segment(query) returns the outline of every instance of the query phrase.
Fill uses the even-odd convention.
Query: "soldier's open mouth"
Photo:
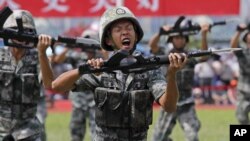
[[[129,46],[130,44],[130,40],[127,38],[123,40],[122,43],[124,46]]]

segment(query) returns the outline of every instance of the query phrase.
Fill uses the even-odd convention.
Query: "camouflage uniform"
[[[82,75],[75,84],[75,88],[74,91],[78,91],[85,88],[88,88],[94,91],[94,99],[96,104],[95,109],[96,130],[96,134],[94,141],[147,141],[147,132],[150,124],[152,124],[152,105],[154,101],[159,102],[159,98],[165,93],[166,87],[166,79],[159,69],[144,72],[142,73],[129,73],[125,74],[120,71],[115,71],[107,73],[103,73],[98,76],[91,74]],[[111,44],[107,44],[107,39],[110,39],[110,28],[116,21],[124,19],[129,20],[133,24],[136,35],[137,34],[133,49],[130,50],[131,52],[135,50],[136,44],[143,38],[143,31],[138,21],[132,12],[128,8],[120,6],[112,8],[105,11],[101,18],[100,23],[99,38],[100,36],[101,47],[107,51],[116,51],[116,47]],[[127,57],[128,60],[124,59],[122,61],[130,61]]]
[[[39,140],[40,135],[43,130],[42,126],[36,116],[38,97],[39,99],[40,86],[38,78],[39,69],[38,68],[38,59],[37,52],[33,50],[26,50],[25,55],[19,62],[16,62],[14,58],[8,49],[2,48],[0,51],[0,95],[1,93],[0,102],[0,140],[3,140],[4,136],[10,135],[16,140],[26,140],[35,141]]]
[[[41,86],[40,95],[38,102],[37,108],[37,112],[36,115],[39,120],[43,126],[44,130],[44,132],[42,132],[42,136],[41,139],[42,141],[46,141],[47,140],[46,137],[46,133],[45,126],[46,122],[47,112],[46,100],[45,91],[43,87],[44,86]]]
[[[104,73],[100,76],[96,77],[93,75],[84,75],[77,81],[76,86],[76,91],[85,87],[95,89],[95,94],[94,96],[96,104],[96,122],[97,126],[96,131],[95,141],[118,141],[146,141],[147,137],[147,131],[149,126],[152,122],[152,105],[154,100],[158,101],[158,98],[165,92],[166,86],[166,82],[165,78],[159,70],[153,70],[155,71],[150,71],[139,74],[132,73],[128,74],[124,74],[119,71],[112,73]]]
[[[90,90],[85,90],[82,92],[70,92],[70,98],[72,101],[72,112],[70,124],[71,138],[72,141],[81,141],[84,139],[86,131],[86,125],[87,117],[89,120],[89,125],[92,139],[94,137],[95,133],[95,115],[94,108],[95,104],[94,99],[94,95],[92,91]]]
[[[44,130],[40,122],[36,116],[38,100],[40,96],[40,88],[41,86],[38,75],[40,70],[39,67],[38,54],[35,49],[28,49],[24,50],[24,54],[17,62],[11,51],[12,47],[0,48],[0,141],[4,140],[27,141],[41,141],[41,135]],[[23,31],[31,35],[35,35],[36,33],[35,25],[32,16],[28,11],[22,10],[14,10],[13,12],[4,23],[4,28],[17,28],[16,19],[17,17],[21,17],[23,25]]]
[[[94,92],[88,89],[84,89],[80,92],[72,92],[71,90],[69,97],[71,99],[72,103],[72,111],[70,124],[70,128],[71,140],[74,141],[81,141],[84,139],[86,131],[86,125],[87,117],[89,120],[89,125],[91,133],[91,135],[92,139],[95,135],[95,115],[94,108],[95,104],[94,99]],[[73,66],[73,68],[75,68],[80,64],[84,62],[85,62],[86,58],[86,54],[82,52],[77,52],[72,50],[67,53],[67,58],[66,62],[70,62]]]
[[[250,124],[248,115],[250,111],[250,77],[249,79],[250,73],[250,48],[244,48],[242,49],[244,50],[235,52],[236,57],[237,56],[239,64],[240,70],[238,83],[237,88],[237,105],[236,116],[240,124]]]
[[[173,140],[169,137],[173,129],[176,124],[176,120],[178,120],[182,129],[184,130],[187,141],[198,141],[198,132],[200,128],[200,122],[197,117],[194,103],[194,99],[192,95],[192,90],[194,74],[194,68],[197,63],[196,59],[190,58],[184,68],[178,72],[177,73],[177,83],[179,91],[179,99],[177,105],[177,111],[172,113],[168,113],[161,109],[160,112],[159,118],[155,126],[153,136],[153,141],[169,141]],[[164,48],[161,47],[158,54],[164,54]]]

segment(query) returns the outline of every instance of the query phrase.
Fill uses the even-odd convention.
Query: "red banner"
[[[123,0],[123,4],[134,12],[138,16],[165,16],[188,15],[198,15],[202,14],[211,15],[239,15],[240,7],[240,0]],[[88,17],[99,16],[103,13],[105,9],[117,5],[113,0],[0,0],[0,7],[8,6],[12,9],[25,9],[30,11],[34,16],[39,17]]]

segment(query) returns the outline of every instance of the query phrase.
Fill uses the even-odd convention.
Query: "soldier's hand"
[[[206,33],[210,31],[210,24],[206,23],[205,24],[201,24],[200,27],[201,27],[201,31],[202,33]]]
[[[40,52],[41,52],[45,53],[47,48],[51,45],[52,39],[52,37],[48,35],[42,34],[40,36],[39,34],[37,48],[39,51]]]
[[[88,60],[87,63],[88,64],[92,67],[96,69],[102,68],[100,67],[104,65],[104,60],[101,58],[93,59],[95,58]],[[99,75],[102,73],[95,73],[95,75]]]
[[[168,72],[173,73],[175,73],[182,68],[183,68],[187,61],[187,57],[186,54],[182,53],[170,53],[168,56],[170,63],[169,67]]]
[[[247,27],[247,25],[242,23],[242,24],[237,25],[236,30],[239,32],[243,32]]]
[[[159,35],[163,35],[161,34],[165,31],[170,31],[168,30],[172,29],[172,27],[168,25],[164,25],[160,27]]]

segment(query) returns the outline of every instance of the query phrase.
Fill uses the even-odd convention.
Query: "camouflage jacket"
[[[16,138],[24,138],[31,135],[36,134],[41,130],[39,121],[35,118],[37,108],[37,104],[40,94],[40,86],[38,76],[39,71],[38,64],[38,58],[36,50],[26,50],[24,55],[20,61],[16,62],[9,49],[7,48],[1,48],[0,51],[0,95],[1,93],[0,102],[0,115],[1,121],[5,122],[4,126],[0,126],[1,133],[12,132],[16,134]],[[24,127],[22,122],[26,122],[26,125],[35,128]],[[26,130],[30,132],[22,132]]]
[[[249,78],[250,74],[250,48],[243,48],[243,50],[241,51],[236,51],[235,54],[237,56],[240,69],[238,85],[237,86],[238,90],[249,93],[250,91],[250,76]]]
[[[148,127],[152,122],[152,108],[153,100],[159,101],[157,100],[165,93],[166,85],[166,80],[163,74],[158,70],[151,70],[153,71],[148,71],[141,74],[129,73],[131,74],[124,74],[120,71],[116,71],[112,73],[103,73],[97,77],[96,76],[87,74],[82,76],[76,84],[76,91],[86,86],[95,90],[96,116],[96,122],[99,127],[103,129],[96,133],[98,134],[110,136],[109,132],[117,131],[112,138],[116,138],[117,134],[128,131],[131,129],[141,131],[141,133],[145,135],[145,131],[149,128]],[[120,129],[124,129],[119,133]],[[141,134],[137,132],[136,134]]]

